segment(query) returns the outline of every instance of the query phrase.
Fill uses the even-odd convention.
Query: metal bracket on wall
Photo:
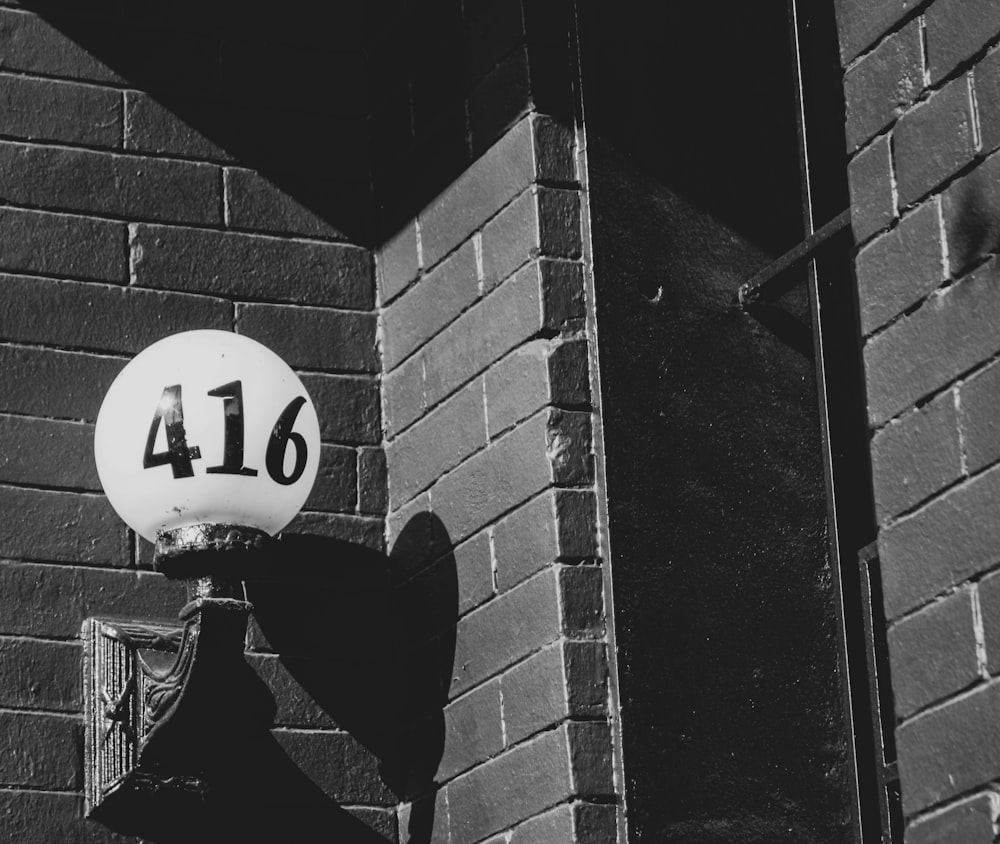
[[[739,287],[737,295],[738,305],[744,307],[766,301],[778,294],[773,283],[780,274],[810,258],[820,247],[850,224],[850,209],[846,209],[786,253],[768,265]]]
[[[119,831],[132,831],[143,817],[168,811],[191,814],[204,804],[208,794],[208,771],[216,758],[253,729],[257,719],[245,693],[244,674],[251,671],[242,658],[250,603],[227,597],[197,597],[180,612],[183,628],[90,618],[84,622],[85,783],[87,816],[112,824]]]

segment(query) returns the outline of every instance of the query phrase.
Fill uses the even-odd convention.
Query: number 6
[[[265,461],[268,473],[275,482],[284,485],[291,485],[300,478],[305,469],[307,457],[307,445],[304,437],[299,433],[291,430],[302,407],[306,401],[304,397],[297,397],[290,402],[281,414],[275,424],[268,442]],[[284,462],[289,440],[293,443],[295,450],[295,464],[290,475],[284,475]]]

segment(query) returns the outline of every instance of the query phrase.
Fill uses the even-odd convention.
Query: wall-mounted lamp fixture
[[[166,576],[187,581],[188,602],[179,613],[183,628],[90,618],[83,627],[87,814],[99,818],[136,811],[139,806],[203,798],[207,789],[203,768],[216,736],[240,722],[240,700],[233,699],[237,678],[247,671],[243,655],[250,604],[245,600],[240,569],[267,551],[272,537],[296,515],[310,493],[318,469],[320,433],[315,409],[300,379],[276,354],[255,341],[226,331],[202,330],[177,334],[149,346],[125,367],[109,389],[97,418],[94,451],[101,483],[113,508],[136,533],[155,543],[154,567]]]

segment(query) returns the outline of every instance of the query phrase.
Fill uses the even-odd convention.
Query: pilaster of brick
[[[850,164],[852,220],[860,248],[856,261],[866,377],[883,592],[897,719],[897,741],[907,841],[992,841],[996,816],[995,797],[979,792],[997,776],[1000,740],[994,729],[1000,629],[997,593],[998,537],[993,516],[1000,498],[996,462],[1000,455],[996,420],[1000,397],[994,361],[999,350],[1000,300],[996,299],[996,253],[1000,240],[1000,131],[1000,61],[993,45],[1000,34],[1000,7],[985,0],[938,0],[928,3],[900,0],[872,5],[858,0],[838,0],[837,13],[852,140],[866,143]],[[923,38],[921,74],[912,49],[914,33]]]
[[[440,607],[430,615],[458,618],[451,634],[427,627],[428,620],[402,612],[411,638],[455,635],[448,705],[443,710],[447,738],[435,780],[440,788],[434,823],[445,801],[451,842],[487,840],[573,798],[607,798],[613,795],[608,670],[603,576],[598,546],[586,302],[582,261],[581,196],[575,181],[572,134],[550,118],[533,113],[520,120],[377,254],[383,299],[380,325],[383,354],[390,560],[401,594],[450,595],[456,606]],[[613,805],[596,814],[583,802],[566,816],[538,822],[538,829],[569,830],[570,840],[585,842],[615,827],[617,815]],[[500,802],[492,792],[501,781],[509,799]]]

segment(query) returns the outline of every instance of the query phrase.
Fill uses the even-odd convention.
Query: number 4
[[[192,460],[201,458],[199,446],[188,447],[183,420],[183,410],[180,384],[165,387],[150,427],[143,456],[143,468],[149,468],[170,464],[174,478],[184,478],[193,476]],[[161,419],[166,428],[167,451],[153,453],[153,450]]]

